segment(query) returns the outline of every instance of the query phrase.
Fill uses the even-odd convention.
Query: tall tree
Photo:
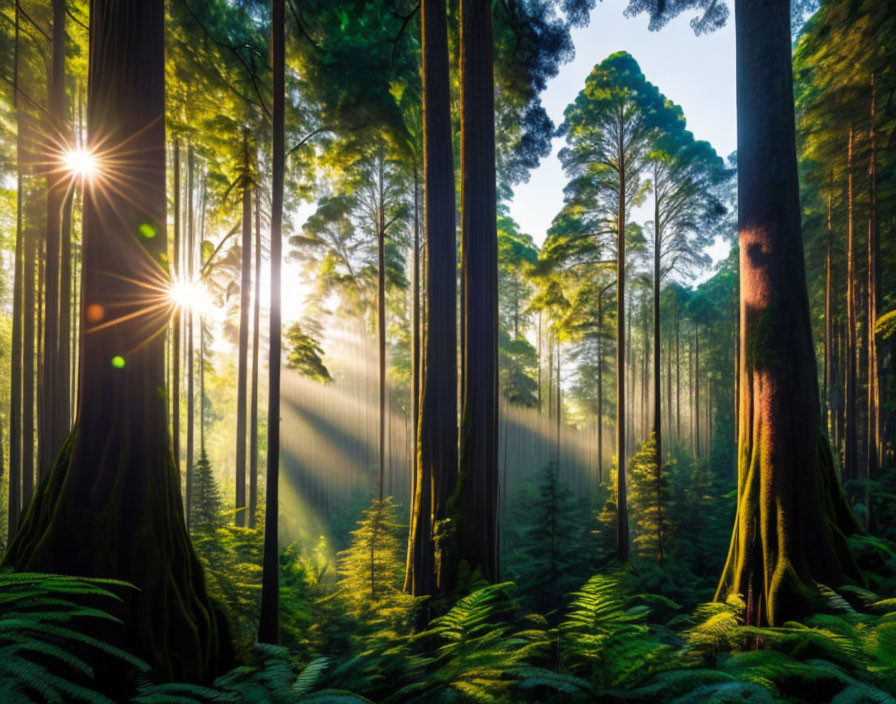
[[[51,168],[48,175],[45,248],[45,295],[42,368],[39,389],[39,422],[40,438],[38,457],[39,476],[45,476],[67,433],[68,377],[62,362],[68,354],[68,341],[61,338],[60,323],[69,303],[67,299],[61,299],[61,270],[63,214],[70,195],[71,182],[63,168]],[[65,26],[66,0],[53,0],[52,65],[49,80],[49,120],[52,131],[47,146],[51,156],[48,162],[53,163],[60,144],[67,144],[65,70],[66,34]]]
[[[641,189],[641,175],[648,152],[656,113],[662,106],[659,92],[644,77],[637,63],[628,53],[617,52],[595,67],[586,79],[586,85],[565,112],[565,121],[561,128],[566,134],[568,146],[561,151],[560,156],[566,170],[574,179],[568,190],[590,193],[603,204],[601,222],[615,233],[617,281],[617,323],[616,348],[617,406],[616,429],[617,477],[616,494],[617,516],[617,557],[622,562],[628,562],[629,548],[625,467],[626,420],[625,407],[625,299],[627,216]]]
[[[89,145],[115,168],[89,181],[85,187],[83,253],[84,309],[81,345],[78,422],[37,493],[3,561],[19,570],[34,570],[122,579],[139,587],[124,593],[124,646],[146,658],[159,677],[193,681],[210,679],[230,659],[221,618],[206,591],[202,570],[186,533],[177,475],[166,422],[164,387],[164,341],[160,333],[167,322],[167,301],[146,301],[146,286],[166,278],[164,109],[164,3],[160,0],[131,3],[95,0],[91,3],[88,114]]]
[[[418,463],[410,531],[405,589],[415,595],[429,595],[443,592],[451,587],[454,577],[453,527],[447,512],[447,501],[454,491],[457,471],[456,265],[454,160],[452,140],[446,9],[443,0],[421,0],[421,63],[423,83],[423,145],[424,233],[426,244],[426,303],[419,426],[417,442]]]
[[[278,540],[279,506],[280,389],[281,330],[281,240],[284,188],[285,142],[284,128],[285,82],[285,0],[272,0],[271,29],[271,52],[273,99],[272,122],[272,166],[270,258],[271,280],[269,351],[268,430],[262,595],[258,637],[261,643],[279,643],[279,544]]]
[[[821,420],[816,362],[811,331],[801,231],[792,82],[790,1],[735,0],[738,134],[738,213],[740,236],[740,318],[741,334],[737,512],[729,554],[716,595],[742,594],[746,601],[748,623],[774,625],[806,614],[818,603],[815,582],[835,587],[848,578],[861,580],[844,538],[857,528],[837,479]],[[666,3],[644,0],[637,9],[648,9],[659,27],[675,12],[697,5],[694,0]],[[692,22],[698,32],[726,20],[727,8],[708,25]]]
[[[240,313],[239,326],[236,437],[235,498],[235,520],[237,526],[246,526],[246,466],[247,412],[248,342],[251,286],[252,232],[252,178],[250,163],[249,138],[248,131],[243,134],[243,159],[241,180],[242,200],[242,237],[241,242]]]
[[[460,0],[461,155],[461,202],[463,303],[462,400],[458,486],[459,510],[452,518],[457,522],[459,555],[486,580],[495,581],[498,576],[497,540],[498,480],[498,253],[496,208],[494,98],[491,5],[490,0]]]

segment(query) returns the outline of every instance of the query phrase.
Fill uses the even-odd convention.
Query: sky
[[[656,85],[663,94],[683,108],[688,127],[697,138],[709,141],[723,158],[736,149],[735,58],[733,11],[726,27],[708,35],[695,36],[689,25],[691,14],[682,14],[659,32],[648,32],[646,14],[628,20],[623,13],[628,0],[599,0],[592,12],[589,26],[573,30],[575,59],[561,67],[557,76],[549,81],[541,99],[556,126],[562,122],[563,111],[581,89],[593,66],[616,51],[627,50],[638,62],[647,79]],[[538,244],[542,243],[552,220],[562,207],[564,186],[567,181],[556,155],[564,140],[556,139],[553,151],[532,173],[528,182],[517,187],[510,205],[510,214]],[[300,318],[308,290],[295,263],[285,262],[283,281],[283,315],[286,322]],[[719,240],[709,251],[714,262],[726,256],[729,248]],[[645,204],[633,212],[633,220],[643,222],[651,219],[651,205]],[[299,225],[313,212],[314,204],[303,204],[294,220]],[[708,270],[698,280],[710,275]]]
[[[735,53],[733,12],[725,28],[707,35],[696,37],[688,24],[692,14],[684,13],[658,32],[647,31],[648,17],[642,14],[629,20],[623,15],[627,0],[601,0],[592,12],[590,26],[573,30],[575,59],[561,67],[557,76],[549,82],[541,100],[556,126],[562,122],[564,109],[584,86],[585,79],[595,65],[611,54],[621,50],[629,52],[639,64],[645,76],[667,97],[682,107],[689,127],[697,139],[708,140],[723,158],[736,150]],[[564,141],[556,138],[553,151],[532,173],[528,183],[516,186],[509,213],[538,244],[542,242],[553,218],[562,209],[563,189],[567,181],[556,154]],[[633,212],[634,221],[650,220],[649,212],[639,213]],[[725,251],[718,251],[713,258],[724,256]]]

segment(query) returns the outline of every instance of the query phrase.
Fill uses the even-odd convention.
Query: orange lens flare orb
[[[103,306],[95,303],[87,305],[85,312],[86,319],[90,323],[99,323],[105,318],[105,310]]]

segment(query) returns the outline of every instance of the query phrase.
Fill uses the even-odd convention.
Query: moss
[[[102,467],[86,467],[77,427],[67,438],[53,466],[39,486],[30,507],[2,562],[17,569],[116,579],[134,584],[138,590],[122,589],[120,646],[147,660],[157,680],[207,682],[234,663],[226,620],[207,594],[204,575],[185,528],[176,467],[169,451],[143,452],[143,466],[133,466],[134,453],[128,442],[105,445],[101,454]],[[115,678],[127,678],[127,673],[110,673]]]

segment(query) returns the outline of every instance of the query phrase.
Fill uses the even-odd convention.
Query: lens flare
[[[62,157],[63,164],[70,174],[74,176],[86,177],[90,177],[96,174],[99,170],[98,160],[90,151],[82,148],[70,150],[64,153]]]
[[[170,303],[177,309],[194,312],[201,315],[209,312],[213,307],[212,301],[206,288],[201,281],[181,279],[175,279],[171,284],[168,294]]]

